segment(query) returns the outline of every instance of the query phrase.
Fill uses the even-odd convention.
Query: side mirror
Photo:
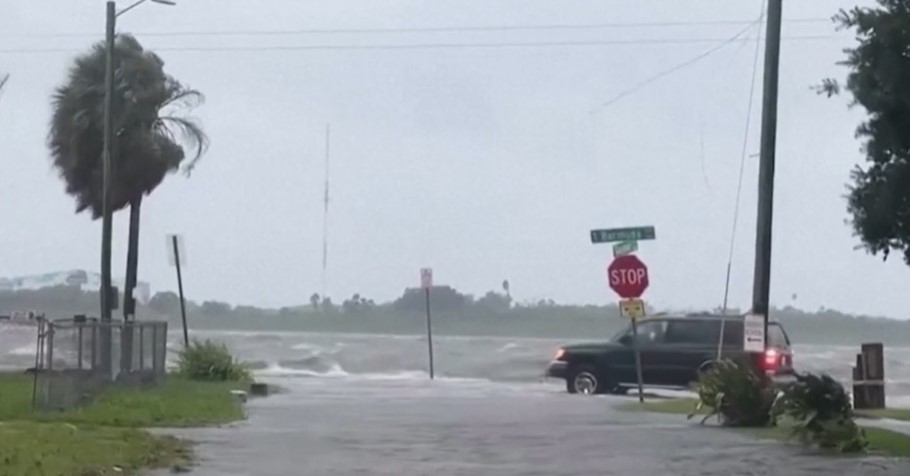
[[[627,334],[628,335],[624,335],[619,339],[619,343],[623,344],[624,345],[631,345],[633,341],[632,336]]]

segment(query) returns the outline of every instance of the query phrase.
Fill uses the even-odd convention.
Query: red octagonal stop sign
[[[623,255],[615,258],[607,269],[608,281],[610,288],[616,292],[621,298],[639,298],[648,287],[649,283],[647,266],[635,255]]]

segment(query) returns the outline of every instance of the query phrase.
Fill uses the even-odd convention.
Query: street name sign
[[[613,245],[613,253],[614,257],[617,257],[631,254],[638,250],[638,245],[637,241],[624,241]]]
[[[634,227],[607,229],[599,229],[591,230],[590,235],[593,244],[616,242],[630,241],[653,240],[657,238],[654,226],[643,226],[641,227]]]

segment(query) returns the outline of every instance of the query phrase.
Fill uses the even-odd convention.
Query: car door
[[[629,385],[637,384],[637,376],[635,358],[635,351],[636,345],[641,355],[643,383],[647,385],[653,385],[655,370],[654,350],[658,347],[663,340],[666,324],[665,320],[648,319],[640,321],[636,327],[638,339],[633,346],[633,333],[631,326],[618,340],[621,347],[610,353],[609,358],[612,378],[618,383]]]
[[[716,351],[720,336],[720,320],[691,318],[670,320],[667,326],[663,345],[655,351],[655,379],[660,385],[675,386],[685,386],[696,379],[698,369],[706,362],[711,360]]]

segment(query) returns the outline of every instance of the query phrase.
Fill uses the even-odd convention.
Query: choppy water
[[[223,342],[252,366],[261,377],[381,380],[424,380],[428,378],[427,345],[425,336],[346,334],[328,334],[279,332],[194,331],[190,337]],[[560,339],[434,336],[435,365],[437,377],[484,382],[540,383],[543,372],[555,349],[568,341]],[[855,346],[813,345],[795,345],[794,358],[797,369],[803,371],[826,372],[848,385],[859,344]],[[0,368],[25,368],[34,364],[35,328],[0,324]],[[888,399],[890,406],[910,406],[910,347],[886,347],[885,352]],[[170,336],[170,347],[174,352],[182,347],[182,334],[174,332]]]

